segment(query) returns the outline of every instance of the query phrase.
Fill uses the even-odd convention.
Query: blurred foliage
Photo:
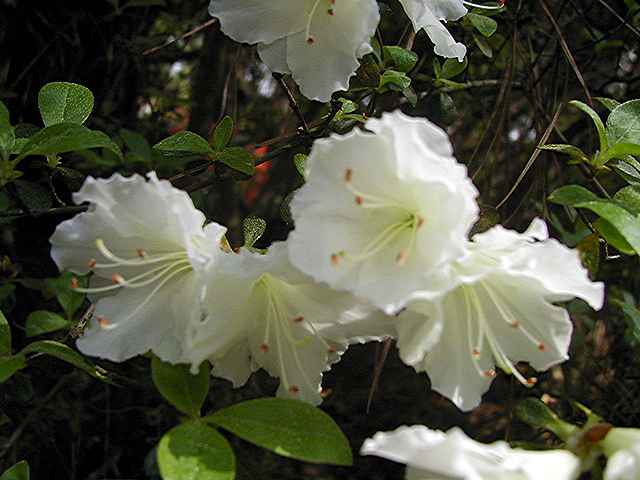
[[[606,199],[630,183],[633,168],[585,163],[603,149],[591,118],[567,103],[578,99],[605,119],[617,102],[640,98],[640,5],[634,0],[509,0],[505,11],[487,16],[480,10],[448,28],[470,48],[465,63],[436,58],[424,31],[414,35],[395,0],[381,2],[383,16],[376,52],[365,58],[348,94],[338,94],[328,106],[304,100],[289,80],[272,77],[250,47],[229,41],[207,15],[207,0],[108,0],[33,3],[17,0],[0,0],[0,100],[7,106],[16,137],[26,139],[43,126],[37,93],[49,82],[72,82],[86,86],[96,98],[85,128],[106,133],[123,153],[122,158],[108,148],[66,152],[60,162],[45,162],[42,157],[28,157],[18,166],[22,176],[0,191],[0,309],[12,330],[11,346],[2,345],[2,357],[22,350],[34,340],[72,345],[90,314],[89,302],[71,296],[49,256],[48,239],[57,224],[79,211],[70,198],[85,177],[156,170],[178,187],[186,189],[209,218],[229,226],[231,247],[247,243],[259,249],[285,237],[292,225],[287,211],[291,192],[303,182],[304,162],[311,143],[291,108],[282,81],[290,88],[313,136],[346,131],[369,116],[399,107],[411,115],[425,116],[448,128],[459,160],[466,164],[483,197],[480,230],[498,222],[520,230],[535,216],[545,216],[555,237],[580,249],[593,276],[609,285],[609,301],[604,311],[595,314],[578,301],[569,304],[575,327],[571,361],[544,373],[531,391],[500,375],[478,409],[465,415],[429,388],[425,375],[418,376],[392,353],[387,359],[369,412],[365,411],[375,365],[380,363],[382,345],[353,347],[325,378],[331,393],[322,406],[345,432],[355,452],[367,436],[405,424],[422,423],[438,429],[458,424],[481,440],[518,438],[540,443],[554,440],[515,419],[514,406],[522,397],[544,395],[544,400],[568,421],[582,416],[571,403],[578,400],[618,427],[640,425],[640,329],[638,257],[613,240],[611,231],[593,225],[600,213],[548,202],[550,192],[575,183]],[[33,478],[97,479],[112,478],[158,478],[155,449],[162,434],[177,423],[180,413],[161,399],[149,374],[149,359],[141,358],[122,364],[83,365],[84,371],[37,353],[0,387],[0,472],[27,458]],[[355,468],[320,466],[282,459],[231,436],[227,438],[240,458],[237,478],[400,479],[401,467],[373,457],[355,458]],[[212,379],[204,413],[274,392],[275,382],[260,372],[242,389],[234,391],[226,381]],[[183,146],[187,129],[191,141],[205,149],[171,154],[157,146],[178,133]],[[255,172],[234,168],[234,158],[212,163],[226,148],[243,158],[256,158]],[[537,150],[542,144],[568,144],[582,152],[576,156],[557,149]],[[100,382],[84,372],[99,375],[108,370],[109,382]]]

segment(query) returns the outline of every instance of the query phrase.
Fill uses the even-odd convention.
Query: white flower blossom
[[[333,92],[347,89],[350,77],[354,74],[359,65],[358,59],[372,51],[370,39],[374,34],[380,18],[377,1],[371,0],[211,0],[208,13],[219,19],[222,31],[236,41],[258,45],[258,54],[272,71],[291,75],[306,97],[324,102],[329,101]]]
[[[300,399],[317,405],[322,400],[321,389],[322,373],[337,361],[349,343],[369,341],[391,335],[393,325],[387,320],[371,314],[374,309],[349,294],[337,292],[315,282],[292,267],[289,262],[286,243],[279,242],[272,245],[264,255],[241,249],[239,254],[226,254],[216,263],[207,282],[208,288],[203,301],[208,316],[195,321],[189,326],[187,339],[189,360],[195,372],[204,359],[211,362],[213,375],[228,379],[237,387],[243,385],[253,371],[262,368],[281,381],[277,395]]]
[[[408,117],[399,112],[384,114],[381,119],[370,119],[365,126],[368,131],[355,130],[343,136],[335,135],[315,143],[307,162],[307,182],[296,194],[290,205],[296,228],[289,237],[291,262],[304,272],[336,289],[347,290],[372,302],[387,313],[395,313],[414,297],[424,298],[438,295],[440,287],[426,281],[432,273],[463,254],[469,230],[477,218],[478,209],[475,199],[477,191],[467,176],[466,168],[455,160],[447,134],[435,125],[423,119]]]
[[[626,428],[612,428],[601,442],[604,451],[608,458],[607,464],[604,473],[604,480],[640,480],[640,429]]]
[[[581,264],[577,251],[569,249],[553,239],[549,239],[545,223],[537,218],[525,233],[521,234],[497,226],[472,238],[466,256],[451,263],[449,270],[444,270],[439,282],[450,287],[449,292],[437,300],[412,304],[397,320],[400,355],[404,362],[429,374],[432,388],[450,399],[461,409],[468,410],[478,405],[495,375],[494,365],[515,376],[524,385],[533,385],[536,378],[525,378],[514,365],[518,361],[527,361],[539,372],[566,360],[572,332],[572,324],[565,309],[553,304],[577,297],[586,300],[595,310],[602,307],[604,292],[603,284],[590,281],[587,271]]]
[[[580,470],[580,461],[575,455],[565,450],[533,451],[512,448],[505,442],[500,441],[490,444],[479,443],[470,438],[456,426],[447,432],[432,430],[420,425],[410,426],[403,426],[392,432],[377,432],[372,439],[365,440],[360,452],[364,455],[374,455],[408,465],[405,478],[411,480],[570,480],[578,478]]]
[[[424,29],[431,40],[434,44],[434,52],[438,55],[449,58],[457,58],[461,63],[466,55],[466,47],[461,43],[457,42],[442,23],[448,20],[457,20],[466,15],[467,11],[462,0],[399,0],[407,15],[411,21],[416,31]]]
[[[61,223],[51,238],[51,255],[61,270],[70,270],[78,274],[94,273],[91,278],[92,288],[84,289],[72,284],[78,291],[89,293],[97,303],[88,329],[76,344],[83,353],[119,362],[150,350],[166,361],[176,363],[182,360],[184,336],[189,315],[198,315],[199,280],[197,275],[221,253],[219,245],[226,228],[214,223],[203,228],[205,217],[194,205],[186,193],[171,186],[168,181],[159,180],[152,171],[146,179],[138,174],[127,178],[117,174],[107,179],[87,178],[82,187],[73,197],[76,203],[90,202],[89,210]]]

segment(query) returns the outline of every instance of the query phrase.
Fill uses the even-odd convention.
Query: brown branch
[[[306,136],[311,137],[309,127],[296,100],[284,79],[282,74],[278,73],[273,73],[273,77],[277,80],[285,92],[287,96],[291,110],[295,113],[299,120],[301,129]]]
[[[164,48],[178,41],[187,39],[196,34],[217,23],[217,18],[213,18],[202,24],[187,32],[181,36],[163,44],[146,50],[142,52],[142,55],[145,56],[151,55]]]

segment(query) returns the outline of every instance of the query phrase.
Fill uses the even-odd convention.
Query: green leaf
[[[45,282],[46,287],[52,291],[65,313],[68,319],[72,319],[85,300],[85,294],[78,292],[70,287],[74,278],[77,280],[79,287],[84,288],[88,287],[88,278],[85,276],[78,276],[70,272],[64,272],[59,277],[46,279]]]
[[[242,147],[229,147],[216,154],[215,158],[219,161],[225,164],[231,168],[247,175],[253,175],[255,170],[255,160],[253,155]]]
[[[578,160],[582,162],[589,162],[589,159],[585,153],[579,148],[572,145],[564,144],[547,144],[537,148],[548,151],[552,151],[568,155],[574,159]]]
[[[26,321],[26,336],[31,337],[60,330],[68,327],[72,324],[69,321],[57,314],[49,311],[39,310],[40,311],[35,311],[29,314]]]
[[[301,176],[305,179],[306,179],[306,170],[305,170],[308,157],[307,155],[301,153],[294,155],[293,161],[296,169]]]
[[[528,424],[534,427],[543,428],[551,431],[556,434],[559,438],[566,441],[579,428],[560,419],[548,406],[538,399],[529,397],[521,401],[516,405],[515,412],[518,418]]]
[[[0,357],[4,356],[11,355],[12,351],[11,346],[12,343],[10,326],[6,318],[0,309]]]
[[[162,153],[177,154],[188,154],[209,155],[214,153],[207,140],[194,132],[186,131],[181,131],[161,141],[153,146],[153,148],[162,152]]]
[[[603,123],[599,115],[592,108],[580,101],[575,100],[568,103],[577,108],[587,114],[592,120],[596,128],[598,134],[600,147],[600,151],[604,151],[607,150],[609,143],[607,137],[607,132]]]
[[[15,132],[15,128],[8,125],[4,126],[0,123],[0,160],[7,161],[12,153],[15,146],[16,141]]]
[[[203,419],[222,428],[249,442],[272,451],[279,455],[309,462],[342,465],[352,465],[352,454],[348,441],[336,423],[324,412],[302,401],[276,398],[264,398],[242,402],[220,410]]]
[[[588,209],[599,215],[612,225],[629,244],[637,254],[640,254],[640,219],[634,216],[625,209],[612,202],[604,200],[597,200],[576,204],[575,207]]]
[[[466,69],[468,65],[468,61],[466,57],[462,63],[456,59],[450,58],[445,61],[442,67],[440,78],[445,80],[450,79],[455,77],[461,73]]]
[[[595,166],[601,166],[606,164],[610,160],[614,158],[624,158],[629,155],[636,156],[640,156],[640,145],[629,143],[617,143],[610,148],[600,154],[596,160]]]
[[[389,60],[390,66],[393,66],[399,72],[407,73],[413,69],[417,63],[419,56],[415,53],[399,46],[386,46],[383,48],[384,52],[385,58]]]
[[[80,354],[66,345],[61,343],[49,340],[44,340],[31,343],[21,350],[20,354],[25,355],[29,353],[42,353],[59,359],[71,364],[84,371],[95,378],[103,381],[107,381],[106,373],[103,369],[93,364],[87,360]]]
[[[201,364],[197,375],[190,373],[189,366],[181,364],[175,365],[164,362],[156,356],[153,356],[151,364],[152,374],[153,381],[159,391],[165,399],[180,411],[194,417],[198,417],[203,404],[209,389],[209,375],[210,373],[208,361]]]
[[[609,164],[627,183],[634,184],[640,184],[640,168],[635,166],[630,160],[634,160],[633,157],[626,157],[625,159],[613,162]]]
[[[228,144],[232,137],[234,125],[232,118],[229,116],[225,116],[218,124],[214,130],[213,139],[213,146],[214,150],[219,151],[223,150]]]
[[[9,379],[16,372],[26,367],[26,360],[24,355],[19,354],[11,357],[0,358],[0,383],[2,383]]]
[[[614,110],[614,109],[620,105],[620,104],[621,103],[616,100],[604,97],[593,97],[593,99],[597,101],[606,108],[610,111]]]
[[[31,210],[34,209],[46,209],[51,207],[53,203],[52,196],[48,189],[36,183],[22,180],[16,180],[14,183],[17,195],[27,208]]]
[[[613,198],[622,206],[628,210],[631,213],[636,216],[640,216],[640,188],[636,186],[629,186],[621,189],[616,192]]]
[[[105,148],[113,152],[120,158],[122,158],[122,154],[119,147],[103,132],[90,130],[82,125],[71,123],[61,123],[44,128],[32,136],[22,149],[15,161],[16,162],[29,155],[51,155],[94,148]]]
[[[579,252],[582,264],[586,267],[590,274],[591,278],[595,277],[598,271],[600,262],[600,239],[598,233],[593,233],[583,238],[576,246],[576,247]]]
[[[390,89],[394,90],[401,91],[407,88],[411,85],[411,80],[405,73],[393,70],[386,70],[381,76],[379,86],[378,88],[383,90]]]
[[[165,434],[159,442],[157,453],[158,464],[162,480],[231,480],[235,478],[236,463],[234,454],[228,442],[220,433],[203,423],[197,422],[189,422],[176,427]]]
[[[622,143],[640,144],[640,100],[631,100],[620,105],[614,109],[608,117],[606,130],[607,136],[611,145]]]
[[[64,82],[47,83],[40,91],[38,97],[38,105],[45,126],[50,126],[66,122],[80,124],[84,123],[91,113],[94,105],[94,97],[91,91],[87,88],[79,84]]]
[[[496,21],[489,17],[469,12],[466,17],[477,31],[487,38],[491,37],[497,30],[498,25]]]
[[[569,185],[557,189],[549,195],[548,199],[553,203],[562,205],[575,207],[577,204],[594,200],[600,200],[600,198],[588,189],[578,185]]]
[[[150,145],[144,136],[137,132],[126,129],[121,129],[118,134],[122,139],[129,152],[140,158],[143,162],[149,162],[152,157],[152,150]]]
[[[10,127],[11,126],[10,117],[10,112],[2,101],[0,101],[0,128]]]
[[[29,466],[27,462],[23,460],[17,463],[4,472],[0,477],[0,480],[30,480],[30,473]]]
[[[593,224],[595,229],[606,242],[614,247],[621,252],[630,255],[636,254],[633,248],[625,239],[616,228],[603,218],[598,218]]]
[[[264,233],[266,229],[267,224],[265,220],[258,217],[252,216],[244,219],[243,223],[244,245],[245,247],[249,248],[253,247],[256,242],[261,238]]]
[[[485,38],[474,33],[473,36],[474,41],[482,53],[488,58],[493,58],[493,51],[492,47]]]

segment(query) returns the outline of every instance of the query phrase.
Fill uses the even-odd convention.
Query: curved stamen
[[[184,251],[171,253],[169,254],[150,257],[145,254],[144,256],[138,255],[138,257],[133,259],[124,259],[119,257],[109,250],[102,239],[96,239],[96,247],[104,257],[115,263],[111,264],[102,264],[94,263],[93,258],[90,262],[90,266],[94,268],[111,268],[119,266],[142,266],[161,262],[179,258],[186,258],[188,254]]]
[[[504,8],[504,5],[486,5],[478,4],[468,1],[464,0],[463,3],[466,7],[467,6],[480,9],[489,10],[500,10]]]
[[[310,32],[311,28],[311,24],[314,16],[319,5],[322,0],[316,0],[309,14],[305,30],[305,37],[307,41],[307,43],[312,44],[316,41],[315,40],[313,36],[311,36]]]
[[[473,332],[472,311],[471,304],[466,286],[461,286],[464,298],[465,308],[465,316],[467,324],[467,337],[468,349],[474,366],[477,372],[480,376],[485,376],[485,372],[479,367],[479,359],[481,352],[477,345],[474,347],[472,336]],[[478,322],[478,328],[480,335],[481,340],[482,325],[480,319]]]

